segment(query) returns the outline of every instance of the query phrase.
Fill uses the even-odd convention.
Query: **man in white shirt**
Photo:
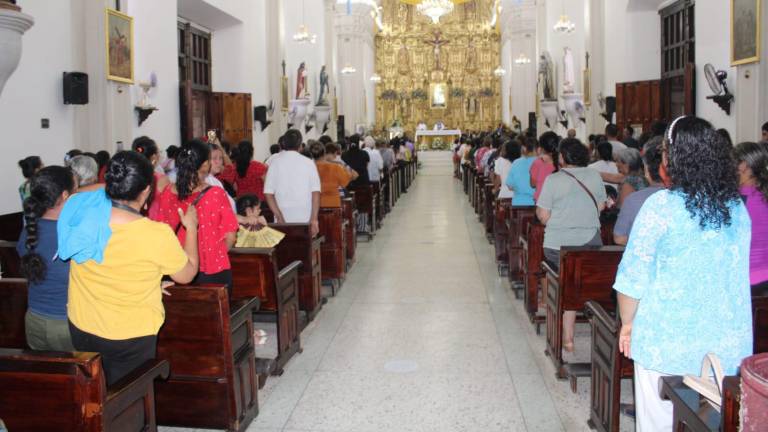
[[[375,147],[375,140],[370,136],[366,136],[364,140],[364,149],[369,155],[370,160],[367,165],[370,183],[376,183],[380,182],[381,172],[384,167],[384,162],[380,152]]]
[[[264,188],[265,198],[278,223],[310,223],[310,234],[314,237],[319,231],[318,218],[321,184],[315,163],[298,152],[302,142],[302,134],[297,130],[291,129],[283,136],[283,151],[280,157],[273,159],[267,172]]]
[[[605,129],[606,140],[612,145],[613,149],[613,154],[616,155],[622,150],[628,148],[625,144],[618,139],[618,134],[619,132],[617,126],[613,124],[608,124]]]

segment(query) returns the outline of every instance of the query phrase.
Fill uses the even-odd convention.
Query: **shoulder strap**
[[[206,193],[208,191],[213,187],[209,185],[200,192],[198,196],[194,199],[190,205],[192,206],[196,206],[201,200]],[[176,234],[181,229],[182,225],[181,221],[180,220],[174,231]]]
[[[598,204],[594,196],[591,192],[579,179],[569,172],[564,169],[559,170],[576,181],[579,185],[588,195],[591,199],[599,215],[599,213],[600,213]]]

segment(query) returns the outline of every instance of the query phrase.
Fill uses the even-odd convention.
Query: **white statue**
[[[548,52],[544,50],[540,55],[538,70],[538,75],[539,97],[543,100],[551,100],[556,99],[555,79],[553,63]]]
[[[575,74],[572,51],[569,47],[565,47],[563,61],[564,65],[563,74],[564,72],[563,91],[564,94],[570,94],[574,93],[575,89],[576,78]]]

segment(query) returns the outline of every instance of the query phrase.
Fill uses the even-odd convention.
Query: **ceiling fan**
[[[730,115],[731,107],[734,97],[729,91],[726,82],[727,76],[727,72],[723,70],[716,71],[713,65],[708,62],[704,67],[705,76],[711,89],[714,94],[706,98],[712,100],[728,115]]]

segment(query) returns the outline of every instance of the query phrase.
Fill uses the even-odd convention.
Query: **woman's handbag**
[[[708,353],[704,358],[702,363],[701,376],[685,375],[683,382],[685,384],[702,395],[719,411],[722,401],[722,385],[724,377],[724,373],[719,358],[713,353]]]

